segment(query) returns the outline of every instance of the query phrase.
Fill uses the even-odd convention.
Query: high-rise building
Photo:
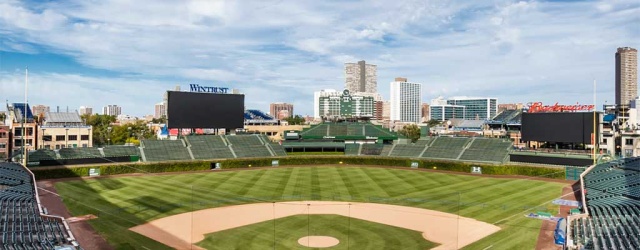
[[[422,100],[421,102],[422,91],[420,83],[416,83],[408,82],[406,78],[396,78],[394,82],[391,82],[390,87],[390,119],[394,121],[419,123],[421,116],[421,108]]]
[[[345,63],[345,89],[349,90],[350,93],[354,94],[359,92],[372,93],[377,93],[377,65],[367,64],[366,65],[365,61],[360,61],[356,63]]]
[[[270,106],[270,114],[271,116],[281,120],[293,116],[293,104],[285,103],[271,103]],[[282,111],[286,111],[287,112],[282,112]]]
[[[497,100],[496,98],[470,97],[454,97],[447,100],[447,104],[464,106],[465,108],[464,115],[463,119],[470,120],[487,120],[492,118],[496,116],[498,107]]]
[[[364,96],[357,93],[352,94],[346,89],[341,92],[331,89],[327,89],[325,90],[314,92],[314,117],[317,119],[323,117],[341,117],[345,118],[360,117],[368,117],[373,118],[374,115],[375,103],[374,97],[370,96]]]
[[[108,105],[104,107],[103,108],[103,115],[107,115],[116,116],[120,115],[122,113],[121,111],[121,107],[120,107],[116,105]]]
[[[158,119],[161,118],[166,115],[166,107],[164,102],[160,102],[160,103],[155,104],[155,107],[154,118]]]
[[[49,106],[41,105],[36,105],[32,107],[32,109],[34,116],[39,117],[39,116],[43,116],[45,113],[50,111],[50,107]]]
[[[93,113],[92,107],[84,106],[80,106],[78,112],[80,116],[85,115],[92,115]]]
[[[442,97],[431,100],[431,103],[429,108],[430,118],[429,120],[433,120],[442,121],[454,119],[463,119],[465,112],[465,106],[448,104],[446,100]]]
[[[638,56],[637,49],[626,47],[622,47],[617,49],[615,56],[615,100],[617,105],[624,106],[628,106],[631,100],[634,100],[638,95]]]

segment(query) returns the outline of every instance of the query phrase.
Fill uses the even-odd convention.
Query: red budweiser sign
[[[590,111],[594,109],[596,105],[582,105],[578,103],[574,105],[559,105],[557,102],[553,105],[545,105],[541,102],[533,102],[528,104],[528,113],[551,112],[571,112],[586,111]]]

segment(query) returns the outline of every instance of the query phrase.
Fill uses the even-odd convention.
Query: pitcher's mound
[[[303,237],[298,240],[298,243],[303,246],[314,248],[324,248],[331,247],[335,246],[339,244],[339,240],[333,237],[325,236],[306,236],[308,237]]]

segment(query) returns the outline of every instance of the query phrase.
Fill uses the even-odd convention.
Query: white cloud
[[[136,113],[151,113],[153,105],[160,99],[164,89],[172,88],[176,83],[193,82],[209,85],[230,84],[246,93],[248,106],[267,110],[269,102],[286,101],[296,104],[296,111],[310,113],[312,91],[324,88],[343,88],[343,63],[364,60],[378,65],[378,84],[380,93],[387,95],[389,81],[400,75],[425,84],[425,102],[439,95],[490,95],[500,98],[500,102],[540,100],[552,102],[566,100],[585,102],[592,97],[581,87],[595,77],[602,82],[602,93],[613,92],[613,54],[619,46],[640,47],[640,3],[636,0],[570,2],[431,0],[392,1],[388,0],[356,1],[296,1],[290,0],[204,1],[135,1],[115,0],[95,1],[73,0],[28,4],[22,1],[10,0],[0,3],[0,50],[25,53],[52,53],[67,56],[88,67],[110,70],[120,77],[94,76],[80,72],[70,74],[40,73],[40,80],[55,83],[68,89],[79,88],[77,93],[52,89],[60,98],[40,96],[45,103],[69,102],[76,99],[105,104],[112,102],[129,103]],[[2,76],[0,80],[2,90],[11,89],[13,78]],[[109,94],[94,98],[86,97],[102,88]]]

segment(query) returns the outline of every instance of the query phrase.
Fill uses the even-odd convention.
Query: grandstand
[[[581,177],[581,182],[584,195],[583,200],[583,206],[584,214],[569,216],[569,227],[567,239],[569,249],[640,249],[640,158],[627,158],[600,164],[591,167],[584,172]]]
[[[512,142],[497,139],[479,138],[473,138],[471,143],[468,148],[466,148],[462,154],[459,159],[462,160],[478,161],[499,162],[503,162],[508,155],[508,151],[512,146]]]
[[[268,124],[273,124],[278,123],[278,120],[271,116],[266,114],[262,111],[253,109],[248,109],[250,110],[245,110],[244,115],[244,124],[247,125]]]
[[[187,160],[192,159],[189,152],[187,148],[182,140],[141,140],[141,147],[143,150],[146,161],[166,161],[183,160]]]
[[[218,135],[200,135],[198,136],[186,136],[185,139],[193,155],[194,159],[205,159],[228,158],[234,158],[233,154],[222,136]]]
[[[467,138],[445,137],[436,137],[431,144],[422,155],[422,157],[430,158],[451,159],[457,159],[471,139]]]
[[[58,151],[59,155],[60,155],[60,159],[67,159],[88,158],[98,158],[103,157],[103,155],[101,151],[97,148],[90,147],[92,148],[86,147],[88,148],[63,148]]]
[[[130,156],[140,156],[140,152],[138,148],[139,147],[131,146],[107,146],[103,148],[102,149],[103,155],[106,157],[111,157]]]
[[[390,156],[411,157],[420,157],[420,156],[425,149],[425,146],[416,145],[410,144],[397,144],[393,149],[390,154]]]
[[[77,249],[77,244],[64,219],[56,216],[44,215],[39,200],[33,176],[30,171],[17,164],[11,163],[0,163],[0,249]]]

